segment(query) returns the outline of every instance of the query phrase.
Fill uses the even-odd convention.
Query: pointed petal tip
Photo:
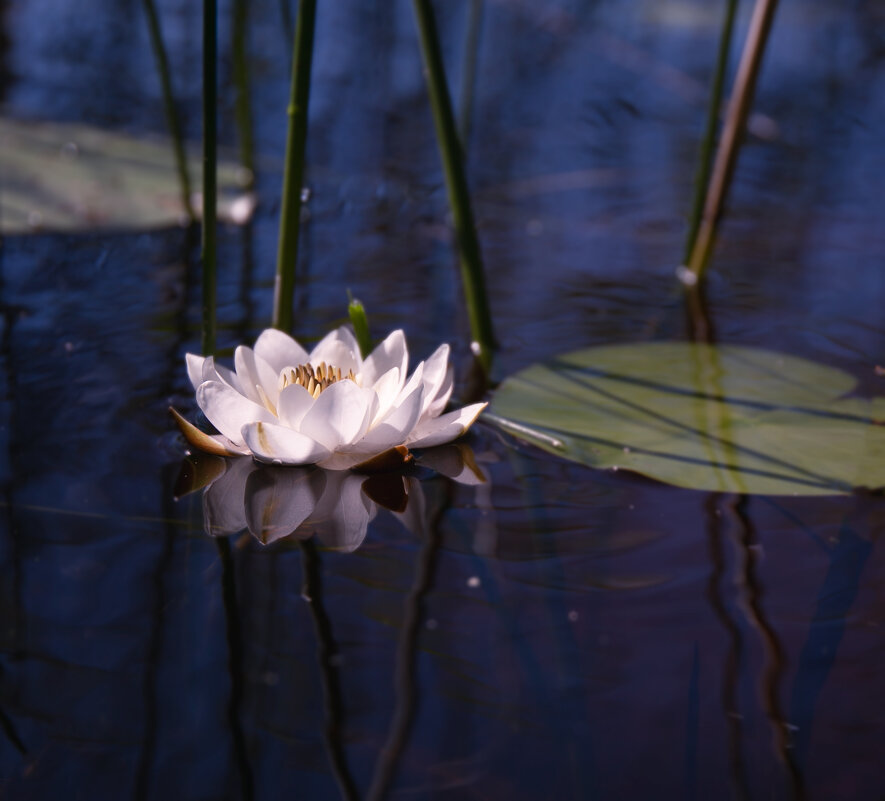
[[[174,407],[170,406],[169,410],[176,422],[180,431],[188,443],[199,450],[217,456],[236,456],[243,455],[243,452],[227,447],[216,438],[202,431],[183,417]]]
[[[408,445],[415,448],[429,448],[449,442],[465,434],[489,403],[483,402],[466,406],[443,415],[423,421],[412,433],[407,441]]]

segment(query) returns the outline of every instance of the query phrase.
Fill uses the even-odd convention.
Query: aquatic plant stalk
[[[693,277],[688,283],[695,283],[700,279],[709,260],[719,216],[729,187],[761,63],[777,4],[777,0],[757,0],[753,10],[748,33],[735,82],[704,205],[703,213],[695,242],[687,266]]]
[[[308,109],[316,9],[316,0],[300,0],[296,26],[290,100],[287,111],[289,117],[285,162],[273,314],[273,326],[287,332],[291,332],[295,280],[300,224],[302,187],[308,118]]]
[[[203,145],[202,262],[202,349],[204,356],[214,353],[216,346],[216,287],[217,253],[216,241],[217,217],[217,0],[203,0]]]
[[[152,47],[157,61],[157,71],[160,76],[160,85],[163,91],[163,103],[166,113],[166,123],[169,127],[169,132],[172,137],[172,146],[175,157],[175,167],[178,172],[178,180],[181,186],[181,203],[190,223],[197,219],[191,200],[191,180],[187,168],[187,157],[184,150],[184,138],[181,132],[181,126],[175,106],[175,96],[172,91],[172,79],[169,74],[169,59],[167,55],[156,7],[153,0],[141,0],[147,18]]]
[[[726,0],[726,7],[709,101],[704,135],[702,140],[697,171],[695,178],[693,202],[683,259],[683,264],[688,264],[700,224],[704,207],[704,202],[711,171],[723,89],[726,74],[737,7],[737,0]]]
[[[433,12],[429,0],[413,0],[416,19],[439,149],[441,154],[449,202],[451,207],[460,259],[462,278],[473,340],[478,347],[478,360],[487,376],[490,369],[494,340],[491,316],[486,292],[481,252],[471,207],[466,177],[464,172],[462,151],[454,119]]]
[[[247,19],[248,9],[247,0],[233,0],[233,20],[232,57],[233,79],[236,91],[235,98],[235,120],[240,148],[241,163],[250,172],[249,187],[254,181],[254,152],[253,125],[249,79],[247,33]]]

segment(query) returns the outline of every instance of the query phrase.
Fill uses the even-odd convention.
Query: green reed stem
[[[478,360],[487,376],[491,366],[494,337],[491,316],[486,292],[480,246],[472,213],[468,188],[463,163],[463,156],[454,119],[433,12],[429,0],[413,0],[415,13],[438,144],[442,160],[449,202],[452,210],[472,337],[479,347]]]
[[[217,59],[217,0],[203,0],[203,204],[202,246],[201,250],[202,266],[202,351],[207,355],[214,353],[216,346],[216,288],[217,254],[216,240],[217,226]]]
[[[191,187],[181,126],[175,104],[167,55],[154,0],[142,0],[147,18],[151,43],[154,53],[160,78],[167,124],[173,141],[174,156],[180,185],[182,205],[191,224],[197,219],[191,201]]]
[[[287,111],[289,119],[285,163],[273,315],[273,326],[288,332],[292,329],[293,303],[300,225],[304,165],[306,145],[310,84],[316,9],[316,0],[300,0],[295,33],[290,102]]]
[[[707,113],[705,128],[699,155],[699,162],[695,178],[693,201],[683,259],[684,264],[688,263],[694,246],[703,213],[704,203],[711,171],[723,89],[727,69],[737,7],[737,0],[726,0],[726,5]]]
[[[236,91],[235,98],[235,119],[240,147],[240,157],[242,165],[249,171],[250,176],[248,184],[250,188],[254,182],[254,155],[253,122],[249,81],[247,26],[248,7],[247,0],[233,0],[232,49],[232,63],[233,79]]]
[[[360,300],[350,297],[348,308],[348,312],[360,350],[362,357],[365,358],[372,352],[372,341],[370,336],[367,316],[364,306]]]
[[[756,0],[738,70],[722,134],[716,154],[698,233],[687,265],[694,278],[695,284],[701,278],[710,256],[721,210],[731,181],[757,79],[778,0]]]

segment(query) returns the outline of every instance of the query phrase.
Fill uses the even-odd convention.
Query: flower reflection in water
[[[227,536],[247,529],[261,543],[267,545],[287,537],[302,540],[315,536],[320,546],[326,549],[350,552],[358,548],[365,538],[369,524],[381,506],[393,512],[409,530],[418,534],[428,522],[422,483],[414,473],[391,472],[369,475],[310,467],[274,467],[239,458],[226,459],[200,454],[191,456],[183,465],[176,494],[182,495],[205,487],[202,500],[205,531],[212,536]],[[417,461],[418,466],[432,470],[462,484],[479,485],[486,480],[469,447],[459,444],[428,449]]]
[[[322,548],[349,552],[359,548],[380,505],[392,512],[405,527],[423,540],[413,588],[406,598],[403,626],[397,649],[397,701],[385,747],[379,758],[368,798],[383,798],[408,737],[416,697],[414,675],[417,641],[424,595],[431,585],[440,538],[435,525],[442,507],[423,487],[420,474],[442,475],[462,485],[484,485],[487,480],[470,447],[461,443],[431,448],[419,456],[410,472],[389,472],[370,475],[317,468],[270,467],[242,458],[225,459],[201,453],[191,455],[183,464],[176,488],[178,497],[203,488],[203,514],[205,531],[216,538],[221,556],[233,688],[241,685],[239,617],[230,545],[224,537],[248,529],[255,538],[265,545],[290,537],[301,546],[303,577],[302,597],[307,601],[315,625],[326,718],[324,738],[329,762],[344,799],[355,799],[357,795],[340,734],[343,724],[336,643],[323,599],[319,554],[310,540],[313,536]],[[235,733],[239,731],[239,691],[231,692],[231,717]],[[250,772],[247,756],[241,757],[240,773],[248,784]]]

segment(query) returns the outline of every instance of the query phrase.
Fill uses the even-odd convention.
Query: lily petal
[[[400,392],[398,397],[394,403],[394,406],[397,407],[418,388],[422,388],[422,406],[423,404],[424,378],[424,367],[425,363],[422,361],[417,366],[408,381]]]
[[[348,328],[342,326],[326,335],[311,352],[309,358],[310,364],[316,366],[321,362],[341,368],[342,374],[346,375],[351,369],[355,375],[360,371],[362,362],[358,345],[353,335]]]
[[[203,381],[203,365],[207,358],[196,354],[187,353],[185,356],[188,377],[195,391]]]
[[[446,370],[442,381],[433,399],[424,411],[423,416],[426,419],[438,417],[444,410],[449,401],[453,391],[454,381],[454,369],[450,363]]]
[[[383,422],[374,427],[350,450],[360,454],[379,453],[403,444],[407,436],[417,421],[420,414],[423,397],[423,387],[419,385],[392,411],[388,415]]]
[[[238,391],[242,392],[241,385],[233,372],[226,368],[216,364],[213,356],[204,357],[196,354],[187,353],[185,357],[186,361],[188,376],[195,390],[204,382],[210,380],[222,381]]]
[[[379,378],[374,384],[372,388],[378,398],[378,404],[375,418],[371,423],[379,422],[388,414],[402,388],[403,380],[398,367],[393,367]]]
[[[448,344],[443,344],[424,362],[423,379],[425,390],[422,412],[422,417],[427,416],[431,406],[436,399],[449,375],[449,362],[450,348]]]
[[[294,533],[313,511],[325,485],[324,471],[313,469],[283,468],[277,469],[265,467],[254,471],[248,476],[245,489],[245,519],[251,533],[261,542],[266,545]]]
[[[297,384],[292,384],[283,388],[280,392],[277,404],[278,415],[281,422],[293,429],[298,430],[304,417],[316,401],[310,394],[305,387]]]
[[[202,368],[202,382],[213,380],[220,381],[226,384],[241,394],[244,394],[241,383],[234,372],[222,365],[217,364],[213,356],[205,357]]]
[[[377,507],[362,491],[364,477],[342,473],[327,473],[327,486],[323,494],[322,506],[318,505],[315,516],[320,519],[328,498],[334,504],[328,517],[317,521],[317,537],[326,548],[347,552],[355,551],[365,538],[369,522],[373,519],[377,511]],[[344,479],[339,483],[335,480],[339,476]]]
[[[462,435],[470,427],[488,403],[484,402],[470,405],[441,416],[423,421],[415,429],[410,435],[406,443],[409,447],[420,448],[431,447],[448,442]]]
[[[398,368],[400,377],[404,381],[407,374],[408,364],[408,352],[404,332],[400,328],[386,337],[372,352],[363,363],[359,378],[362,385],[367,387],[372,386],[377,382],[379,378],[387,373],[393,368]]]
[[[222,457],[229,456],[245,455],[249,452],[241,447],[235,445],[222,435],[211,435],[202,431],[188,421],[170,405],[169,410],[172,414],[182,434],[189,444],[204,452]]]
[[[279,371],[274,371],[270,365],[262,358],[256,355],[252,349],[241,345],[236,348],[234,355],[236,374],[241,384],[244,396],[264,406],[264,400],[257,386],[261,387],[265,395],[272,404],[276,404],[279,394]]]
[[[229,386],[218,381],[206,381],[197,388],[196,396],[198,404],[209,421],[236,446],[243,447],[241,432],[244,423],[257,422],[275,422],[276,418],[264,407],[250,400]]]
[[[236,533],[246,528],[246,522],[243,501],[243,492],[248,475],[255,467],[251,460],[245,459],[228,460],[226,471],[204,491],[202,501],[205,530],[212,536],[223,536]]]
[[[293,367],[307,363],[309,359],[307,351],[295,340],[287,334],[277,329],[270,328],[263,331],[256,341],[254,348],[255,354],[264,360],[278,376],[284,368]]]
[[[363,389],[351,380],[346,379],[333,384],[320,393],[313,405],[304,416],[299,428],[332,452],[361,438],[367,429],[374,415],[377,402],[377,397],[371,389]]]
[[[307,465],[316,463],[329,455],[329,450],[308,436],[285,426],[263,422],[245,424],[242,429],[242,437],[255,459],[262,462],[287,465]]]

